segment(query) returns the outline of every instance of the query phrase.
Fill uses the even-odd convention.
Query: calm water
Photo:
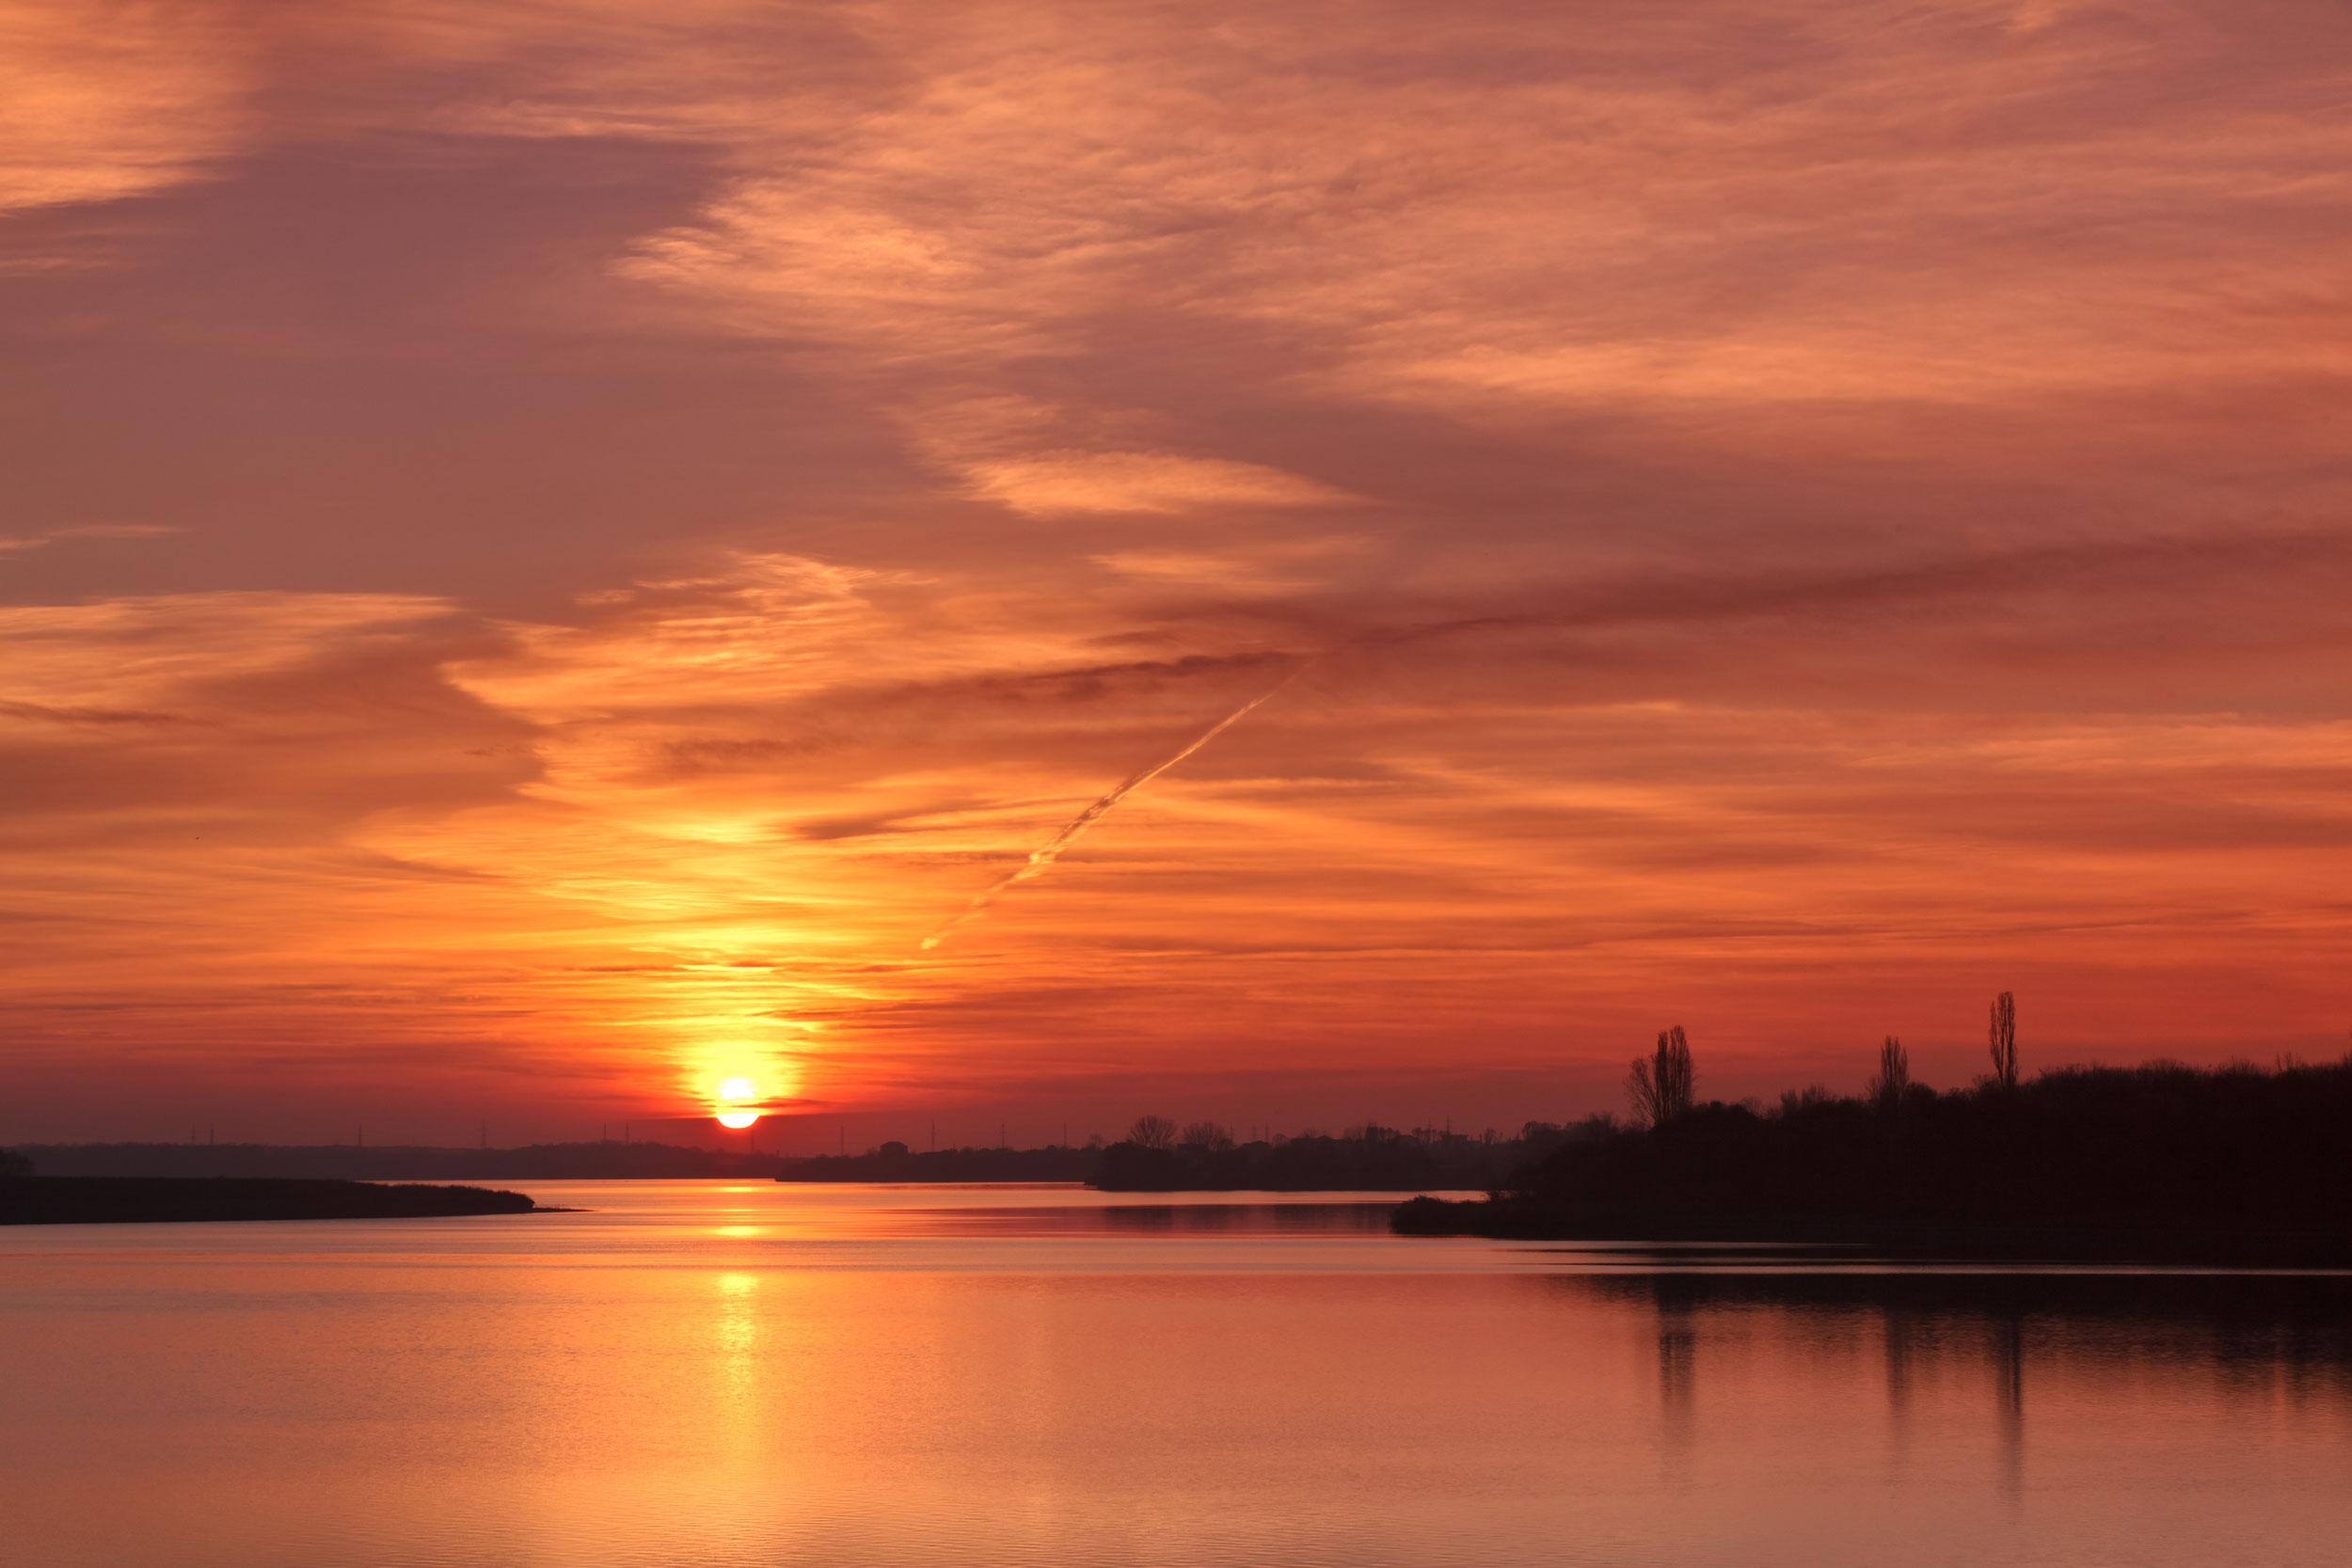
[[[1378,1200],[1189,1197],[1161,1204],[1067,1188],[803,1188],[760,1183],[540,1183],[529,1191],[592,1212],[444,1221],[8,1228],[0,1239],[0,1557],[11,1565],[738,1564],[2343,1564],[2352,1553],[2352,1330],[2344,1279],[1883,1269],[1789,1253],[1540,1247],[1389,1238]]]

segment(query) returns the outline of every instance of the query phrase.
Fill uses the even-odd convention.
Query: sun
[[[723,1080],[719,1087],[718,1096],[723,1102],[738,1102],[753,1101],[758,1096],[755,1082],[748,1078],[737,1077]],[[719,1111],[715,1117],[722,1126],[735,1130],[748,1129],[760,1118],[761,1113],[757,1108],[739,1108]]]

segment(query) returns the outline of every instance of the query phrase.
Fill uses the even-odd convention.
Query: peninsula
[[[524,1194],[466,1186],[378,1184],[331,1180],[50,1177],[16,1175],[0,1178],[0,1225],[281,1220],[333,1220],[464,1216],[532,1212],[537,1206]]]
[[[1687,1046],[1662,1039],[1658,1059],[1637,1066],[1634,1121],[1598,1116],[1571,1130],[1549,1154],[1516,1170],[1483,1200],[1449,1202],[1424,1196],[1400,1206],[1391,1222],[1400,1234],[1537,1239],[1847,1243],[1906,1255],[2138,1260],[2261,1266],[2352,1265],[2352,1059],[2326,1066],[2065,1068],[2019,1082],[2012,1068],[1955,1092],[1907,1084],[1894,1041],[1868,1095],[1853,1099],[1817,1089],[1787,1094],[1777,1106],[1692,1100]]]

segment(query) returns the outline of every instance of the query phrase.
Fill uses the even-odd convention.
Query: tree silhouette
[[[1136,1117],[1129,1132],[1129,1140],[1143,1148],[1164,1150],[1173,1147],[1179,1134],[1178,1125],[1170,1118],[1152,1115]]]
[[[1214,1121],[1202,1120],[1184,1126],[1177,1141],[1185,1146],[1209,1148],[1227,1148],[1232,1146],[1233,1140],[1229,1130]]]
[[[1657,1127],[1688,1111],[1692,1107],[1694,1078],[1691,1053],[1683,1027],[1677,1025],[1659,1035],[1655,1051],[1649,1058],[1635,1057],[1626,1085],[1637,1122]]]
[[[1884,1038],[1880,1053],[1878,1072],[1870,1079],[1866,1096],[1882,1111],[1891,1115],[1898,1110],[1911,1082],[1907,1053],[1897,1037],[1889,1035]]]
[[[1991,1006],[1989,1043],[1994,1069],[1994,1080],[2003,1088],[2014,1088],[2018,1078],[2015,1030],[2015,1006],[2012,992],[2004,991],[1995,998]]]

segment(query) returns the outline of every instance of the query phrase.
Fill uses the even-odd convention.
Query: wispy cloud
[[[977,4],[391,0],[313,8],[198,4],[0,9],[10,442],[0,654],[11,1065],[91,1092],[123,1051],[182,1086],[225,1070],[382,1084],[407,1066],[435,1102],[688,1102],[723,1070],[836,1103],[1360,1069],[1400,1080],[1439,1057],[1505,1076],[1620,1056],[1670,1011],[1726,1057],[1816,1062],[1839,1042],[1972,1027],[1986,990],[2031,991],[2040,1026],[2085,1049],[2241,1050],[2252,1016],[2283,1045],[2340,1033],[2352,560],[2344,544],[2349,28],[2341,6],[1743,0],[1700,6]],[[1056,869],[927,954],[923,937],[1047,863]],[[56,263],[102,231],[106,267]]]
[[[232,1032],[279,1026],[495,1036],[543,1076],[560,1038],[579,1090],[612,1076],[691,1094],[713,1071],[746,1071],[782,1091],[851,1101],[928,1081],[1107,1070],[1085,1041],[1115,1033],[1121,1065],[1199,1069],[1308,1046],[1376,971],[1383,1007],[1360,1062],[1408,1064],[1420,1008],[1478,1032],[1488,1066],[1534,1063],[1560,1006],[1629,1026],[1662,988],[1700,1016],[1766,1039],[1818,1011],[1787,976],[1841,974],[1838,1007],[1868,1011],[2008,953],[2104,974],[2161,952],[2197,976],[2242,947],[2290,955],[2332,920],[2327,888],[2281,898],[2280,875],[2340,853],[2352,735],[2330,717],[2121,712],[2106,645],[2134,623],[2131,592],[2096,626],[2045,616],[2089,571],[2153,596],[2232,592],[2221,546],[2156,563],[2027,559],[1707,594],[1694,584],[1559,588],[1551,610],[1400,621],[1289,645],[1110,665],[1092,656],[1133,610],[1008,596],[1006,582],[896,577],[787,557],[731,558],[583,606],[572,624],[511,622],[470,648],[448,644],[448,607],[428,601],[193,596],[51,610],[8,623],[45,701],[0,711],[25,723],[16,776],[45,783],[19,807],[20,899],[46,911],[56,935],[19,956],[44,976],[18,998],[56,1038],[119,954],[86,936],[150,909],[227,902],[235,918],[142,936],[145,1007]],[[934,958],[918,945],[1081,847],[1084,860]],[[1904,663],[1947,637],[1977,638],[1978,693]],[[396,990],[442,998],[404,1022],[369,1002]],[[1275,723],[1242,723],[1306,655]],[[1874,666],[1890,617],[1910,622],[1901,657]],[[236,784],[266,758],[267,788]]]
[[[151,524],[82,524],[56,528],[34,534],[19,536],[0,536],[0,556],[40,548],[61,542],[84,539],[139,539],[171,535],[183,531],[174,526]]]
[[[1223,460],[1146,452],[1045,451],[1029,457],[975,462],[967,470],[976,493],[1034,516],[1071,514],[1177,514],[1241,509],[1329,506],[1350,499],[1344,493],[1269,467]]]
[[[0,10],[0,211],[122,199],[189,179],[241,143],[251,115],[245,100],[258,74],[249,33],[236,23],[237,7],[199,0],[172,6],[77,4],[71,0],[12,0]]]

